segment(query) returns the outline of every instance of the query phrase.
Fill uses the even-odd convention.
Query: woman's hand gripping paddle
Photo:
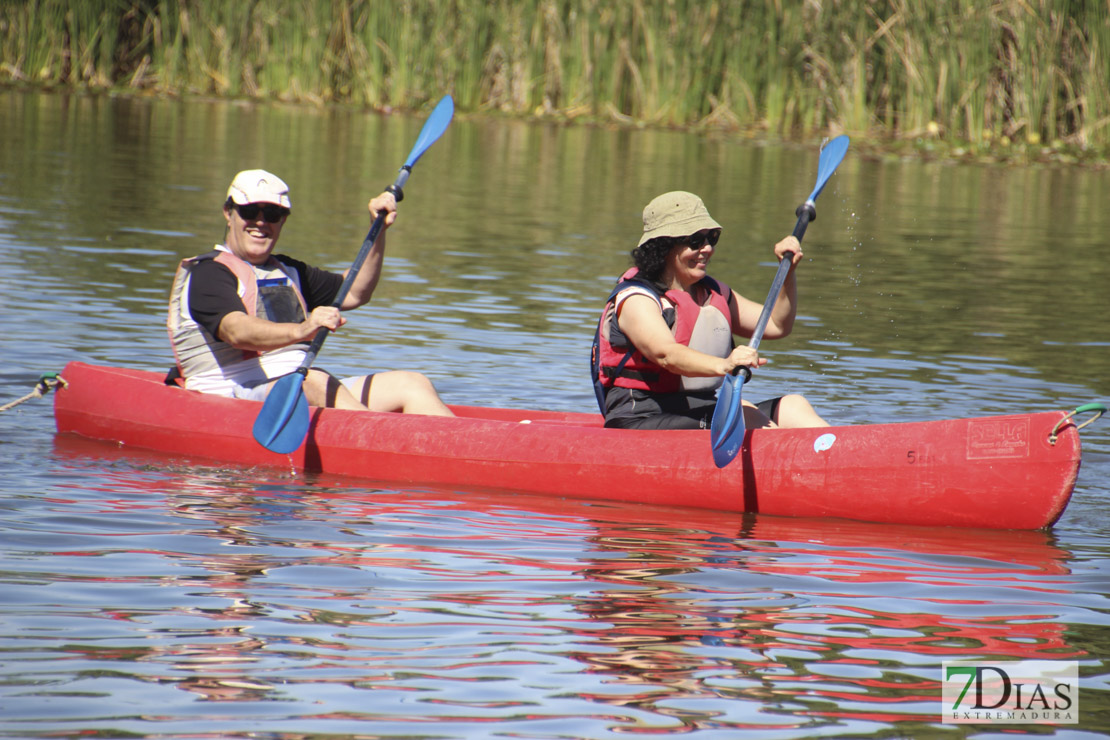
[[[280,378],[270,391],[253,427],[254,438],[262,445],[273,452],[285,454],[295,451],[304,442],[309,426],[308,404],[303,392],[304,380],[329,331],[323,327],[317,332],[300,366],[296,371]],[[426,150],[445,132],[453,117],[454,108],[451,96],[445,96],[439,102],[426,122],[409,156],[393,184],[386,189],[400,202],[403,197],[403,188],[413,167]],[[384,223],[385,213],[381,211],[376,217],[332,305],[338,308],[344,301],[358,273],[369,254]]]
[[[711,442],[714,461],[718,468],[723,468],[735,458],[743,442],[745,430],[741,399],[743,385],[751,376],[751,371],[746,367],[736,369],[722,384],[711,425]],[[799,241],[803,238],[809,222],[816,218],[815,201],[829,179],[845,156],[849,143],[848,136],[839,136],[826,144],[821,150],[815,188],[806,200],[796,211],[798,218],[793,234]],[[758,348],[773,309],[793,261],[794,253],[788,252],[783,256],[749,344],[754,350]]]

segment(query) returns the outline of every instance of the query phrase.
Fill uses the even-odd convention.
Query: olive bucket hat
[[[722,228],[710,215],[702,200],[694,194],[683,191],[672,191],[656,197],[643,210],[644,231],[638,245],[642,245],[649,240],[660,236],[675,237],[687,236],[706,229],[718,229]]]

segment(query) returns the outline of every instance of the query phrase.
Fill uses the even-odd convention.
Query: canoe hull
[[[713,465],[708,431],[636,431],[603,429],[599,415],[457,406],[455,419],[312,408],[307,443],[290,456],[269,452],[254,440],[251,431],[261,403],[216,397],[164,386],[158,373],[72,363],[61,374],[68,384],[56,392],[55,415],[58,431],[135,447],[244,465],[325,472],[396,485],[539,494],[805,517],[835,517],[887,523],[1039,530],[1054,523],[1068,503],[1080,466],[1079,434],[1070,421],[1063,424],[1054,443],[1048,437],[1066,415],[1061,411],[967,419],[798,430],[751,430],[735,462],[721,470]]]

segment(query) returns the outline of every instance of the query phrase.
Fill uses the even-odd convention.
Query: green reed
[[[127,87],[156,94],[197,94],[324,103],[338,101],[379,108],[417,108],[450,91],[460,109],[681,127],[762,130],[781,136],[843,130],[902,139],[950,138],[985,147],[1011,142],[1036,145],[1059,141],[1080,147],[1110,147],[1110,88],[1105,57],[1110,51],[1110,0],[934,0],[925,4],[914,0],[499,0],[24,0],[0,0],[0,81],[98,89]]]

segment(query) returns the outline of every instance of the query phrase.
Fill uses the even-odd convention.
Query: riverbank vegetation
[[[1110,144],[1110,0],[934,0],[330,0],[6,0],[0,3],[0,83],[171,95],[208,95],[265,100],[350,103],[381,110],[419,108],[450,92],[461,111],[495,111],[555,118],[758,133],[786,138],[845,131],[920,149],[935,145],[986,156],[1018,150],[1068,158],[1106,157]]]

